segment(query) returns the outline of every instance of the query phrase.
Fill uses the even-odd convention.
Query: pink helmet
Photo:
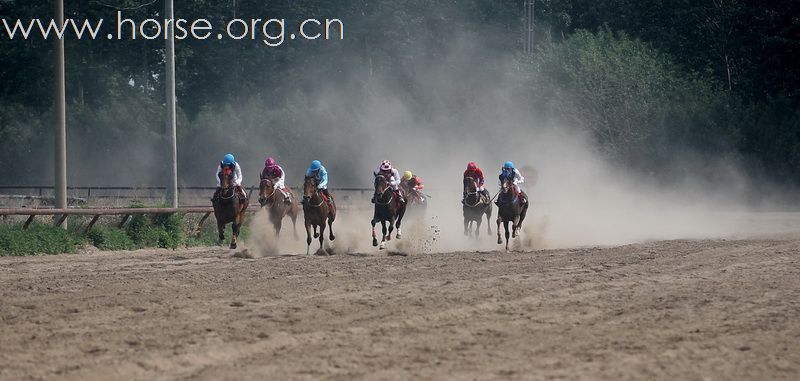
[[[385,171],[389,171],[393,169],[391,162],[388,160],[384,160],[381,165],[380,168],[380,170]]]
[[[274,158],[270,157],[268,157],[265,161],[265,166],[267,167],[271,167],[276,165],[276,162]]]
[[[467,166],[467,169],[470,170],[476,170],[477,168],[477,164],[474,162],[469,162]]]

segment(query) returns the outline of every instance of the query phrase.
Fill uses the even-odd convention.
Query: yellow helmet
[[[404,180],[410,180],[413,176],[412,172],[410,171],[405,171],[403,177]]]

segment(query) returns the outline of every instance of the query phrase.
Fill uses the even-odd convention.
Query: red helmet
[[[381,165],[380,168],[381,171],[391,171],[393,167],[392,166],[391,162],[388,160],[384,160]]]
[[[274,158],[270,157],[268,157],[265,161],[265,167],[271,167],[276,165],[276,162]]]
[[[467,165],[467,170],[476,170],[477,168],[477,164],[474,162],[469,162]]]

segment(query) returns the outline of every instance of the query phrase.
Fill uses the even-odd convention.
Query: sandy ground
[[[0,380],[49,379],[341,379],[569,379],[800,380],[800,235],[767,239],[666,241],[607,248],[586,248],[513,253],[483,252],[389,256],[384,253],[322,257],[284,256],[247,259],[233,257],[230,251],[216,248],[0,259]]]

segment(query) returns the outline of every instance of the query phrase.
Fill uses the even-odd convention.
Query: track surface
[[[0,258],[0,379],[184,379],[201,380],[234,379],[573,379],[800,380],[800,237],[773,239],[733,241],[667,241],[610,248],[594,248],[513,253],[461,253],[401,256],[371,255],[366,256],[233,258],[227,250],[150,251],[25,258]]]

